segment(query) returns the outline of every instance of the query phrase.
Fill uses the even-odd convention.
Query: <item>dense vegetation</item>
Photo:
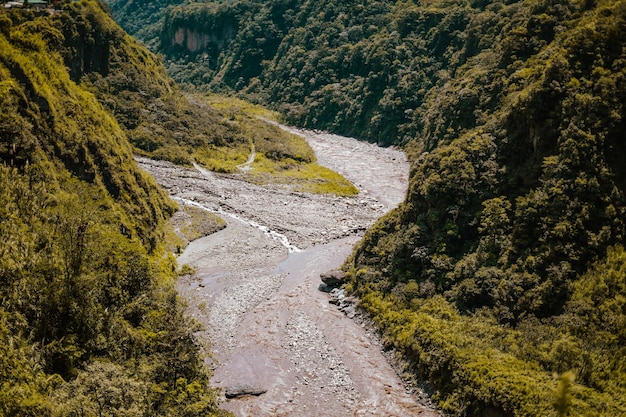
[[[233,90],[253,100],[276,104],[292,121],[307,126],[330,129],[384,143],[404,143],[413,163],[407,201],[370,230],[347,265],[352,281],[349,288],[358,293],[383,330],[387,342],[413,361],[413,371],[432,380],[440,406],[454,415],[569,416],[626,416],[626,350],[626,255],[624,249],[626,172],[623,164],[626,91],[626,2],[621,0],[575,1],[530,0],[522,2],[429,0],[424,2],[368,0],[358,2],[285,0],[263,1],[244,0],[236,2],[184,3],[164,10],[150,37],[160,36],[160,49],[169,59],[169,70],[178,80],[203,88]]]
[[[104,13],[102,4],[90,0],[64,3],[54,15],[26,9],[0,10],[0,237],[0,416],[45,415],[206,416],[227,414],[217,409],[216,394],[208,386],[209,374],[203,364],[203,353],[192,335],[197,326],[185,317],[174,287],[178,266],[169,251],[177,251],[190,240],[224,227],[224,221],[193,209],[175,214],[174,229],[167,223],[177,207],[148,175],[136,168],[133,152],[186,165],[197,163],[214,170],[232,173],[254,152],[257,156],[242,176],[249,181],[286,183],[295,189],[326,193],[353,194],[357,191],[345,179],[316,164],[314,154],[302,138],[287,133],[262,118],[273,118],[272,112],[231,99],[202,96],[183,96],[167,75],[157,58],[124,32]]]
[[[386,330],[390,343],[413,359],[418,370],[440,385],[442,404],[454,412],[468,414],[493,407],[509,415],[625,415],[626,407],[623,363],[626,329],[624,257],[624,171],[618,156],[624,151],[624,105],[626,99],[624,58],[626,2],[562,3],[514,4],[500,8],[492,21],[469,21],[470,27],[487,38],[497,30],[483,50],[456,70],[455,77],[438,89],[429,109],[437,125],[424,128],[422,140],[414,142],[416,157],[406,203],[371,230],[351,261],[354,289],[365,296],[364,306],[374,312]]]
[[[0,11],[0,254],[0,416],[94,416],[113,415],[136,416],[207,416],[224,415],[216,406],[216,395],[207,387],[209,375],[193,335],[195,324],[185,317],[173,285],[177,262],[162,249],[166,222],[176,207],[148,176],[136,167],[128,139],[112,115],[103,108],[92,94],[74,81],[81,72],[108,68],[107,54],[115,48],[88,49],[91,42],[105,42],[103,38],[83,36],[87,22],[104,24],[90,32],[96,36],[108,37],[115,26],[94,2],[82,2],[65,5],[63,13],[55,16],[39,16],[29,10]],[[127,49],[130,38],[121,38],[115,46]],[[143,70],[135,60],[137,72]]]
[[[194,161],[211,170],[227,173],[239,173],[239,168],[253,152],[257,157],[243,179],[255,182],[283,182],[298,190],[349,195],[356,193],[356,189],[342,177],[318,165],[314,153],[303,138],[286,132],[265,119],[277,119],[278,115],[258,106],[253,106],[238,100],[197,95],[184,96],[167,76],[163,67],[157,58],[125,33],[105,14],[87,9],[70,8],[59,18],[62,35],[67,40],[61,49],[72,78],[94,94],[103,106],[114,115],[138,153],[157,159],[164,159],[182,165],[191,165]]]

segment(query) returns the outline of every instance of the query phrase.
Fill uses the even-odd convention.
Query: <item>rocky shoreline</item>
[[[206,360],[214,369],[213,383],[224,389],[224,407],[239,416],[436,416],[426,398],[405,383],[391,366],[377,335],[358,311],[353,300],[337,290],[331,295],[318,291],[321,273],[339,268],[367,227],[403,199],[406,188],[408,165],[402,152],[327,134],[306,132],[307,138],[321,163],[338,171],[359,186],[360,194],[355,197],[323,196],[294,192],[285,187],[253,185],[241,180],[244,174],[220,175],[197,169],[186,169],[164,162],[140,159],[139,163],[182,204],[191,204],[210,210],[226,220],[226,228],[207,237],[193,241],[179,258],[179,264],[191,265],[197,273],[180,278],[178,285],[179,293],[188,300],[189,312],[205,327],[197,336],[212,353]]]
[[[358,307],[359,299],[350,295],[346,295],[345,290],[341,288],[333,288],[329,293],[329,303],[337,306],[337,309],[345,315],[348,319],[352,320],[366,330],[370,336],[370,340],[384,355],[387,361],[393,368],[399,378],[403,381],[406,391],[417,398],[419,403],[433,410],[436,409],[430,398],[429,393],[433,390],[427,382],[418,380],[413,373],[407,373],[406,370],[410,364],[394,349],[385,347],[382,340],[382,336],[378,331],[372,319],[368,314]]]

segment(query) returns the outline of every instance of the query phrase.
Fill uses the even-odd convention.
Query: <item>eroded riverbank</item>
[[[195,169],[184,169],[167,163],[142,160],[141,164],[176,198],[183,203],[199,205],[222,215],[229,225],[224,230],[191,243],[179,259],[179,263],[192,265],[198,272],[179,281],[179,292],[189,300],[190,312],[207,327],[199,336],[213,352],[214,384],[224,388],[246,386],[265,392],[258,396],[247,396],[226,401],[222,406],[240,416],[436,416],[436,412],[424,405],[425,400],[408,389],[388,363],[376,338],[367,327],[350,319],[329,302],[329,295],[318,291],[319,274],[340,266],[366,228],[403,199],[406,188],[408,165],[402,152],[327,134],[298,131],[306,135],[320,162],[343,174],[360,188],[361,194],[353,199],[296,193],[280,187],[261,187],[241,181],[241,176],[218,175]]]

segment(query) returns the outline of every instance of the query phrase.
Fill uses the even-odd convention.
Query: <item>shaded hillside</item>
[[[311,2],[295,1],[208,2],[167,9],[159,48],[170,58],[169,71],[179,79],[203,88],[230,89],[258,101],[276,103],[295,123],[337,131],[384,143],[404,143],[414,162],[407,201],[370,230],[347,265],[352,279],[350,289],[359,293],[381,327],[388,341],[414,362],[414,371],[434,382],[440,405],[454,415],[571,416],[626,415],[623,359],[626,342],[626,311],[624,282],[625,172],[621,160],[624,144],[626,5],[625,1],[427,2]]]
[[[166,221],[176,207],[147,174],[137,169],[127,137],[113,116],[102,107],[94,96],[72,80],[88,69],[112,73],[109,54],[115,48],[88,49],[91,41],[106,46],[116,27],[95,2],[87,1],[67,5],[61,14],[39,16],[27,10],[0,11],[0,295],[0,416],[115,415],[219,415],[215,394],[207,387],[208,375],[192,333],[195,325],[185,318],[173,286],[176,263],[161,250]],[[102,38],[92,38],[70,33],[67,28],[85,29],[81,16],[88,16],[102,26],[92,32]],[[138,63],[135,59],[136,71],[149,71]],[[119,39],[118,48],[130,39]]]

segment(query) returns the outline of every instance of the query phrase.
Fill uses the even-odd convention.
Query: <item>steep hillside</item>
[[[0,10],[0,300],[0,416],[128,415],[133,416],[219,415],[215,394],[207,387],[208,375],[193,336],[194,324],[184,317],[173,286],[176,262],[162,251],[165,223],[176,207],[148,176],[137,168],[128,139],[113,116],[102,107],[94,95],[72,80],[89,68],[107,72],[114,48],[88,49],[91,41],[107,46],[107,39],[86,37],[68,32],[70,27],[86,30],[84,15],[103,25],[91,32],[105,37],[117,29],[95,2],[85,1],[65,5],[63,12],[53,16],[36,14],[28,10]],[[118,48],[131,38],[119,40]],[[137,71],[148,71],[137,64]]]
[[[93,7],[71,6],[55,20],[64,40],[61,50],[66,65],[69,69],[72,80],[79,83],[97,97],[101,104],[115,116],[138,153],[158,159],[166,159],[179,164],[190,165],[194,159],[193,154],[197,149],[209,146],[248,147],[250,139],[241,134],[241,129],[224,115],[206,104],[206,98],[198,97],[191,100],[183,96],[166,74],[161,62],[153,55],[116,25],[107,15]]]
[[[127,135],[136,153],[156,159],[164,159],[182,165],[191,165],[194,161],[211,170],[228,173],[241,173],[237,167],[244,165],[252,153],[256,156],[249,169],[241,178],[248,181],[265,183],[271,182],[284,184],[294,189],[321,193],[354,194],[357,190],[341,176],[318,165],[312,150],[301,137],[288,133],[265,119],[277,119],[278,115],[267,110],[235,99],[203,95],[183,95],[166,74],[162,62],[122,30],[106,15],[80,5],[67,8],[57,21],[65,41],[61,49],[72,78],[94,94],[103,106],[113,114]]]
[[[438,385],[442,407],[463,415],[484,415],[494,410],[504,416],[565,415],[571,416],[622,415],[626,412],[623,360],[626,331],[624,256],[624,169],[619,157],[624,149],[624,105],[626,99],[624,58],[626,2],[551,4],[547,3],[500,5],[496,14],[483,13],[469,20],[466,37],[485,49],[459,66],[440,88],[433,89],[425,112],[430,118],[414,143],[415,160],[407,202],[370,231],[350,261],[352,288],[364,297],[364,306],[375,314],[389,341],[414,361],[415,369]]]
[[[164,11],[160,50],[170,58],[169,71],[179,79],[203,88],[230,89],[260,102],[273,103],[300,125],[330,129],[385,143],[404,143],[413,161],[410,190],[405,203],[370,230],[348,264],[352,290],[357,292],[380,325],[388,341],[413,361],[415,372],[432,380],[441,406],[454,415],[569,416],[626,415],[626,390],[623,362],[626,331],[624,248],[626,173],[623,166],[626,90],[626,2],[618,0],[553,2],[536,0],[521,2],[458,1],[398,2],[368,0],[363,2],[293,1],[250,1],[183,4]]]

